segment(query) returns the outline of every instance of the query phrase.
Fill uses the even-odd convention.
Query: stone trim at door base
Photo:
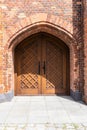
[[[14,93],[12,89],[11,91],[10,91],[6,93],[0,94],[0,103],[3,102],[11,101],[14,96]],[[78,91],[75,91],[75,92],[71,90],[70,91],[70,96],[76,101],[81,101],[82,99],[82,93]]]
[[[82,92],[78,91],[79,90],[73,91],[71,88],[70,92],[70,96],[76,101],[81,101],[82,99]]]
[[[12,97],[13,99],[14,93],[12,89],[11,91],[10,91],[6,93],[0,94],[0,104],[2,102],[11,101]]]

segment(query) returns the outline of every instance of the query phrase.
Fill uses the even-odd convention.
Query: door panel
[[[47,36],[43,35],[37,35],[39,36],[29,39],[25,40],[25,41],[16,47],[15,52],[15,65],[16,83],[16,94],[19,95],[26,95],[51,94],[66,94],[67,86],[66,88],[67,84],[66,80],[67,74],[66,66],[67,58],[66,60],[67,55],[67,51],[65,47],[57,42],[57,41]]]
[[[38,54],[39,50],[38,41],[36,42],[31,42],[31,43],[26,45],[26,46],[19,47],[15,50],[17,50],[16,53],[17,56],[15,57],[18,57],[17,66],[18,66],[17,71],[17,80],[18,84],[17,89],[17,94],[22,94],[20,95],[24,94],[26,95],[31,94],[29,95],[33,94],[37,94],[39,93],[40,85],[40,76],[37,74],[39,73],[38,70],[38,66],[39,56],[38,58],[39,52]]]
[[[55,42],[51,41],[45,39],[45,42],[43,39],[44,43],[44,48],[43,46],[44,52],[43,50],[44,54],[43,67],[44,65],[43,77],[42,84],[44,84],[43,87],[44,88],[43,93],[46,94],[65,94],[66,78],[66,72],[65,74],[66,66],[66,52],[59,46],[53,43]],[[45,74],[44,72],[45,70]]]

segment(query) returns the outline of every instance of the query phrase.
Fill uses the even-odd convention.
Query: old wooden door
[[[60,43],[58,44],[56,40],[55,40],[50,37],[49,37],[42,34],[39,35],[25,40],[20,44],[16,47],[15,52],[15,66],[16,84],[16,94],[19,95],[29,95],[48,94],[66,94],[66,73],[67,75],[66,68],[66,58],[67,52],[64,46],[63,47]]]

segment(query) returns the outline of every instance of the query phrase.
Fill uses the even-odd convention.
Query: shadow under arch
[[[69,47],[70,55],[70,89],[74,86],[74,82],[76,75],[75,77],[76,73],[75,74],[74,69],[76,69],[75,64],[75,60],[73,59],[76,59],[75,54],[74,56],[75,47],[77,43],[78,42],[74,39],[73,35],[68,32],[64,29],[58,26],[51,23],[45,22],[37,22],[39,23],[35,23],[26,27],[21,30],[20,30],[10,38],[11,39],[7,42],[9,42],[9,46],[8,46],[10,51],[13,53],[14,53],[15,47],[19,44],[25,39],[30,36],[34,34],[42,32],[50,34],[54,36],[59,39],[60,39]],[[14,62],[14,58],[13,61]],[[14,65],[14,63],[12,64]]]

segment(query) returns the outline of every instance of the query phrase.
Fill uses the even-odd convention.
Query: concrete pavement
[[[11,100],[13,101],[8,102],[0,103],[0,130],[87,130],[87,105],[86,105],[82,102],[76,102],[69,96],[16,96]]]

